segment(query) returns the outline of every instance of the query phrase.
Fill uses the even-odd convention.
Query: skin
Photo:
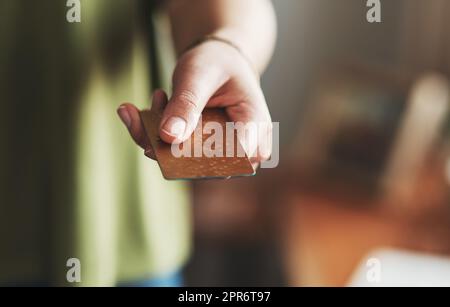
[[[161,90],[155,90],[153,97],[153,107],[163,111],[160,132],[161,139],[168,143],[180,143],[189,138],[198,123],[199,115],[205,107],[217,107],[224,108],[232,122],[244,122],[265,123],[262,135],[271,136],[272,130],[271,117],[259,81],[260,75],[265,69],[273,52],[276,36],[276,25],[275,16],[271,2],[267,0],[173,0],[165,2],[171,22],[174,44],[179,57],[173,75],[173,94],[170,98]],[[135,142],[144,149],[147,156],[156,159],[148,141],[139,115],[139,111],[133,104],[125,103],[119,107],[118,114]],[[261,140],[256,140],[259,150],[246,147],[250,140],[240,140],[255,165],[269,158],[271,153],[271,147]],[[206,35],[213,35],[233,42],[240,50],[220,41],[210,40],[186,51],[187,48]]]

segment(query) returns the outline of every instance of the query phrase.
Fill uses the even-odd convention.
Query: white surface
[[[348,286],[363,287],[435,287],[450,287],[450,258],[404,251],[387,249],[377,251],[371,254],[362,261]],[[369,270],[374,268],[373,258],[380,266],[380,278],[378,282],[370,282],[368,276]]]

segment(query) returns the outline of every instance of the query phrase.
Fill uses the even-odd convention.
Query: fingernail
[[[158,89],[157,91],[156,89],[153,95],[153,100],[155,100],[155,102],[159,102],[163,99],[164,95],[164,92],[163,91]]]
[[[119,117],[120,117],[122,121],[126,126],[129,130],[131,128],[131,124],[132,122],[131,117],[126,107],[120,107],[118,110]]]
[[[257,171],[260,165],[260,163],[256,162],[252,162],[254,163],[251,163],[254,170],[255,171]]]
[[[165,124],[162,129],[167,133],[172,136],[178,138],[176,139],[181,139],[183,136],[185,132],[187,124],[185,120],[179,117],[170,117]]]

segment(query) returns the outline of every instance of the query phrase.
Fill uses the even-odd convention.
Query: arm
[[[188,139],[196,127],[201,113],[205,107],[213,107],[224,108],[232,122],[253,123],[266,127],[259,131],[258,139],[248,139],[256,136],[248,136],[240,141],[255,164],[270,157],[271,147],[267,142],[272,132],[272,124],[270,114],[260,86],[259,75],[266,67],[273,51],[276,30],[274,13],[270,1],[266,0],[170,0],[166,3],[171,21],[174,41],[179,57],[173,76],[173,91],[169,100],[162,91],[156,91],[153,98],[153,108],[164,108],[160,130],[161,139],[169,143],[179,143]],[[133,139],[144,149],[149,157],[154,158],[151,147],[146,138],[139,116],[138,110],[133,105],[125,104],[119,108],[118,113],[127,126]],[[194,43],[206,35],[213,35],[230,43],[217,40],[208,40],[196,45]]]
[[[276,25],[275,16],[271,2],[266,0],[170,0],[168,6],[169,14],[171,21],[175,46],[179,55],[197,40],[207,35],[213,35],[224,38],[233,42],[241,49],[248,59],[251,59],[253,66],[261,73],[264,71],[271,57],[274,47],[276,35]]]

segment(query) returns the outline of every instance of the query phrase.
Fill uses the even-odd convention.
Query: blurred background
[[[406,0],[382,1],[382,22],[370,24],[366,19],[366,0],[274,0],[279,22],[279,41],[273,62],[263,79],[263,85],[274,120],[281,123],[281,165],[275,170],[260,170],[255,178],[220,181],[195,182],[194,187],[194,254],[185,272],[188,286],[292,286],[319,285],[342,286],[351,283],[369,255],[380,255],[382,266],[385,253],[377,254],[380,249],[393,250],[394,261],[386,260],[394,276],[401,277],[403,267],[413,285],[427,283],[418,274],[415,281],[415,270],[434,267],[448,285],[443,269],[448,269],[450,261],[450,152],[449,87],[447,79],[450,69],[450,21],[446,17],[450,12],[450,2],[446,0]]]

